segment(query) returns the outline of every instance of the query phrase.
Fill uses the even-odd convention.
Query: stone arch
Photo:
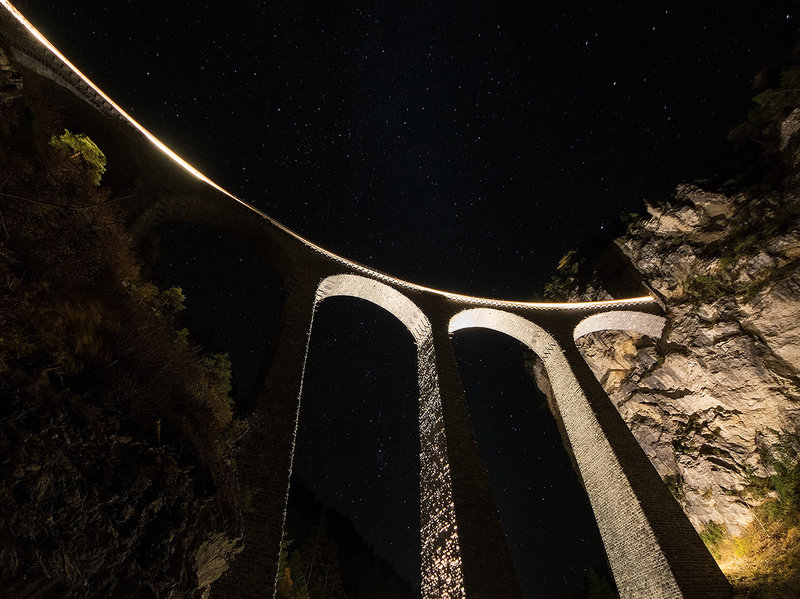
[[[610,346],[615,352],[626,342],[631,342],[631,334],[641,334],[658,343],[664,333],[666,318],[653,314],[631,311],[609,311],[589,316],[578,323],[573,332],[574,341],[584,360],[590,367],[598,381],[610,395],[614,394],[613,388],[619,386],[627,373],[619,376],[623,378],[612,378],[620,371],[610,370],[604,374],[598,367],[598,353],[602,355],[603,349]],[[657,451],[653,451],[653,444],[646,450],[647,442],[639,442],[651,461],[663,478],[665,474],[665,465],[670,464],[665,457]],[[630,406],[612,401],[638,440],[642,436],[637,433],[636,427],[630,418],[631,410]],[[640,345],[634,344],[634,352],[640,351]],[[593,341],[601,345],[593,348]],[[672,445],[668,444],[668,448],[672,454]],[[596,333],[606,333],[606,335],[592,335]],[[581,343],[586,341],[587,345]]]
[[[527,346],[542,359],[551,382],[556,403],[564,424],[565,431],[593,510],[621,597],[728,597],[730,592],[727,583],[683,513],[662,482],[600,386],[587,383],[586,372],[579,372],[570,362],[576,358],[577,350],[565,352],[554,336],[542,327],[519,315],[492,308],[474,308],[459,312],[450,319],[449,330],[451,334],[466,328],[486,328],[509,335]],[[576,335],[621,325],[660,331],[657,321],[647,315],[626,318],[623,314],[610,312],[585,319],[576,328]]]
[[[360,275],[338,274],[322,279],[317,288],[314,307],[329,297],[348,296],[368,301],[384,309],[400,321],[412,335],[417,349],[419,396],[421,524],[421,589],[423,599],[464,597],[464,585],[450,474],[431,324],[421,309],[403,294],[386,284]]]
[[[623,311],[617,310],[594,314],[585,318],[578,323],[573,332],[573,338],[576,342],[580,338],[591,333],[608,330],[622,330],[631,331],[643,334],[657,340],[661,337],[666,321],[664,317],[648,313],[633,311]]]
[[[404,325],[414,338],[415,343],[419,346],[431,333],[431,324],[420,308],[400,292],[384,283],[363,276],[350,274],[340,274],[327,277],[318,285],[315,300],[315,305],[330,297],[339,296],[346,296],[358,298],[368,301],[382,308],[394,316]]]

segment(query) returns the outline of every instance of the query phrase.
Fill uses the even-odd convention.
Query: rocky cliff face
[[[652,340],[625,333],[597,333],[580,340],[581,351],[644,449],[699,531],[704,531],[710,522],[720,524],[732,535],[740,534],[757,516],[756,508],[775,494],[754,492],[755,485],[775,472],[768,457],[777,442],[800,431],[800,193],[796,168],[800,160],[800,110],[796,110],[780,126],[779,155],[784,174],[777,184],[752,186],[732,191],[708,191],[692,185],[681,185],[671,203],[661,207],[648,206],[649,216],[630,227],[627,235],[616,242],[641,274],[645,283],[662,303],[669,321],[661,340]],[[610,297],[594,284],[584,294],[573,294],[572,299],[598,299]]]

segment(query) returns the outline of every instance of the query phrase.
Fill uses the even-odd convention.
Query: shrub
[[[576,287],[576,277],[579,272],[581,264],[583,260],[579,258],[575,249],[571,249],[561,258],[557,266],[557,273],[552,276],[549,282],[545,284],[544,293],[545,298],[554,301],[564,301],[568,299],[570,294]]]
[[[800,435],[786,432],[777,432],[777,441],[771,451],[762,454],[762,460],[776,472],[770,478],[771,486],[777,494],[778,500],[774,510],[774,515],[786,520],[796,520],[800,514]]]
[[[69,130],[65,129],[64,133],[59,136],[53,135],[49,142],[51,146],[68,154],[70,159],[80,159],[92,182],[95,186],[99,186],[102,176],[106,169],[106,158],[104,154],[92,140],[86,135],[81,133],[77,134],[73,134]]]
[[[708,275],[700,274],[689,280],[686,289],[686,295],[688,299],[696,304],[706,303],[710,303],[717,300],[727,293],[726,288],[719,278]]]
[[[725,538],[727,533],[727,528],[723,525],[713,521],[709,521],[705,523],[704,528],[700,533],[701,538],[714,557],[718,560],[720,559],[719,549],[722,542]]]
[[[681,501],[685,498],[684,481],[683,477],[680,473],[673,475],[668,475],[664,477],[664,482],[677,501]]]

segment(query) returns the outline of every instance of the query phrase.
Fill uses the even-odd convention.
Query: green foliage
[[[27,154],[0,152],[0,172],[11,173],[3,179],[2,226],[0,236],[0,378],[9,388],[24,389],[35,397],[78,396],[102,409],[111,405],[158,438],[175,440],[195,454],[210,473],[221,501],[237,499],[234,476],[229,473],[229,461],[241,426],[233,417],[230,361],[226,355],[209,355],[177,324],[186,299],[178,286],[161,290],[143,277],[133,241],[125,229],[120,203],[106,201],[113,190],[97,186],[105,166],[105,158],[88,137],[67,132],[59,136],[42,135],[41,142],[26,144]]]
[[[326,518],[323,514],[317,521],[310,534],[299,549],[293,541],[284,539],[281,548],[276,594],[276,599],[347,599],[343,586],[337,546],[329,532]],[[376,596],[385,596],[382,593]]]
[[[557,266],[557,270],[565,274],[574,275],[578,273],[580,264],[582,262],[577,255],[577,250],[571,249],[561,258]]]
[[[17,551],[11,570],[19,569],[25,591],[6,590],[7,596],[27,596],[41,586],[55,596],[84,595],[84,575],[78,575],[86,547],[94,547],[93,568],[112,572],[120,566],[118,548],[124,543],[126,563],[153,569],[133,581],[128,595],[196,595],[197,581],[192,568],[179,568],[188,547],[196,549],[206,538],[196,531],[234,530],[240,512],[235,474],[230,467],[240,424],[231,419],[229,360],[214,355],[203,361],[203,349],[189,341],[188,330],[175,328],[185,298],[179,288],[160,290],[142,277],[135,245],[125,229],[129,216],[126,200],[107,185],[98,186],[106,166],[105,156],[88,137],[64,131],[58,106],[51,111],[52,120],[42,124],[40,107],[28,103],[38,85],[31,77],[24,99],[0,110],[0,189],[0,409],[24,435],[11,438],[14,446],[30,445],[15,457],[14,464],[35,463],[36,492],[25,496],[23,510],[16,519],[40,531],[26,539],[25,526],[15,528]],[[90,574],[95,596],[117,596],[120,590],[115,577]],[[75,512],[84,511],[101,524],[75,539]],[[105,514],[127,523],[111,539],[95,514]],[[138,196],[147,185],[139,178],[126,181]],[[44,539],[63,539],[34,552],[25,548],[44,547]],[[110,591],[99,584],[104,578],[115,582]],[[135,197],[132,202],[146,204],[150,197]],[[18,504],[9,493],[4,507]],[[55,510],[63,517],[48,518]]]
[[[674,475],[668,475],[664,477],[664,482],[667,487],[675,498],[679,501],[683,500],[685,498],[684,481],[683,475],[679,473]]]
[[[227,428],[233,420],[233,402],[230,396],[231,386],[231,363],[227,353],[215,353],[202,356],[199,361],[199,388],[195,391],[203,403],[209,418],[223,428]]]
[[[676,429],[672,442],[673,448],[677,455],[696,454],[697,448],[691,442],[694,436],[700,433],[704,426],[699,413],[691,413],[686,423],[679,424]]]
[[[728,227],[730,232],[722,248],[716,250],[720,255],[720,266],[726,270],[730,270],[743,257],[755,254],[763,249],[775,236],[783,234],[797,227],[798,219],[800,219],[800,205],[789,198],[783,198],[765,205],[751,206],[744,206],[731,220]]]
[[[231,362],[227,353],[216,353],[207,355],[200,359],[200,364],[203,370],[203,375],[207,381],[211,389],[223,395],[227,395],[231,390]]]
[[[574,283],[572,278],[563,276],[555,273],[545,285],[543,294],[545,298],[551,301],[564,301],[568,299],[570,293],[574,287]]]
[[[40,342],[39,346],[53,356],[61,374],[70,376],[107,363],[110,358],[110,351],[102,324],[102,308],[97,301],[78,303],[67,301],[60,301],[53,304],[52,309],[40,313],[34,324]]]
[[[744,491],[757,499],[762,499],[766,498],[773,488],[769,477],[761,477],[756,474],[755,468],[746,464],[743,468],[743,476],[746,483]]]
[[[720,546],[727,535],[727,530],[725,526],[713,521],[709,521],[705,523],[704,528],[700,533],[701,538],[714,557],[718,560],[720,559]]]
[[[620,218],[621,222],[626,226],[626,230],[629,234],[642,222],[643,218],[639,213],[633,212],[629,212],[623,214]]]
[[[170,319],[174,318],[185,309],[185,296],[181,288],[173,286],[161,292],[158,297],[158,306],[160,314],[164,317]]]
[[[769,121],[783,119],[792,109],[800,104],[800,66],[794,66],[782,71],[780,78],[780,83],[778,87],[768,89],[760,93],[753,98],[759,112],[759,117]]]
[[[575,249],[570,249],[559,261],[556,274],[552,276],[549,282],[545,284],[544,291],[544,297],[549,300],[554,301],[563,301],[568,299],[570,294],[576,287],[575,277],[579,272],[583,260],[579,258]]]
[[[296,550],[289,552],[294,541],[284,538],[281,544],[281,549],[279,557],[278,574],[276,588],[276,599],[311,599],[307,586],[304,574],[305,569],[299,552]]]
[[[177,316],[185,309],[185,295],[180,287],[170,287],[164,290],[160,290],[157,286],[149,282],[134,281],[127,284],[131,294],[137,301],[147,305],[155,315],[172,323],[176,320]]]
[[[800,435],[793,433],[774,431],[777,436],[777,441],[770,450],[762,452],[761,458],[767,466],[774,470],[774,474],[769,477],[770,485],[777,495],[777,500],[769,509],[771,516],[776,517],[782,520],[794,522],[800,519]]]
[[[719,299],[730,291],[722,280],[718,277],[702,274],[694,277],[688,281],[686,288],[686,298],[698,305],[704,303],[711,303]]]
[[[795,108],[800,105],[800,66],[793,65],[781,72],[779,85],[765,90],[761,92],[753,98],[754,106],[749,113],[747,120],[737,126],[729,132],[728,139],[738,145],[751,141],[763,144],[776,137],[777,125]]]
[[[74,134],[65,129],[63,134],[59,136],[53,135],[49,142],[51,146],[65,153],[72,159],[81,161],[91,181],[95,186],[99,185],[103,174],[105,173],[107,161],[106,156],[88,136],[82,133]]]
[[[744,297],[745,301],[752,301],[761,291],[765,289],[773,282],[778,279],[781,268],[770,267],[763,272],[760,277],[737,287],[737,293]]]

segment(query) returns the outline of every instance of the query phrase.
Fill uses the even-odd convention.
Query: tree
[[[310,596],[314,599],[346,599],[342,580],[338,549],[330,533],[328,521],[323,510],[311,533],[304,543],[301,550],[306,566],[305,574]]]
[[[71,159],[80,159],[82,162],[89,176],[91,181],[95,186],[99,186],[101,178],[106,169],[107,160],[105,155],[91,139],[86,135],[81,133],[77,134],[73,134],[69,130],[65,129],[64,133],[59,136],[53,135],[50,140],[50,145],[67,153]]]
[[[304,565],[299,551],[295,550],[290,553],[289,549],[293,542],[285,538],[281,544],[281,549],[279,559],[277,584],[276,587],[276,599],[310,599],[304,575]]]

